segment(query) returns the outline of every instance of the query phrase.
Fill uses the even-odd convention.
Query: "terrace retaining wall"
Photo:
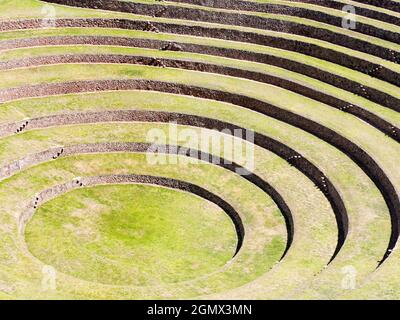
[[[136,110],[121,110],[117,111],[108,111],[83,113],[63,114],[43,117],[29,120],[28,129],[49,127],[61,125],[87,123],[108,122],[116,122],[120,121],[125,122],[133,121],[146,122],[158,122],[163,123],[176,122],[177,124],[193,126],[219,130],[229,129],[232,133],[236,129],[243,130],[247,129],[222,121],[186,114]],[[348,230],[348,221],[347,212],[339,193],[327,177],[313,164],[291,148],[276,140],[261,134],[255,132],[255,144],[276,154],[287,161],[304,174],[321,190],[331,205],[334,212],[338,226],[338,244],[332,259],[336,256],[343,244],[347,236]],[[9,125],[5,125],[0,128],[0,135],[6,135],[11,134]],[[76,89],[84,89],[80,86],[75,86]],[[96,88],[100,88],[99,83]],[[68,90],[70,93],[74,90]],[[52,90],[52,93],[57,93]]]
[[[400,204],[397,192],[390,180],[372,157],[354,143],[334,131],[323,126],[313,121],[253,98],[231,93],[180,84],[146,80],[106,80],[102,81],[80,81],[65,83],[36,85],[36,86],[0,90],[0,98],[6,101],[21,98],[59,94],[113,90],[150,90],[176,94],[180,94],[209,99],[225,102],[244,107],[274,118],[306,131],[334,146],[351,158],[371,179],[380,191],[390,211],[392,226],[392,232],[388,249],[382,261],[384,261],[396,244],[399,236],[400,214]],[[112,111],[97,113],[73,114],[60,115],[58,121],[70,123],[85,123],[111,121],[140,121],[159,122],[177,122],[178,124],[191,125],[221,130],[228,129],[233,133],[235,129],[246,130],[231,124],[213,119],[183,114],[148,111],[131,111]],[[343,222],[348,216],[343,217],[344,208],[339,208],[335,205],[342,203],[338,195],[339,200],[335,200],[337,191],[332,184],[324,183],[327,179],[321,171],[310,163],[303,168],[300,163],[296,166],[312,180],[322,191],[327,193],[327,197],[337,215],[337,220],[343,232],[339,236],[340,242],[344,243],[345,239],[343,225],[348,225],[348,221]],[[277,141],[255,132],[255,144],[272,151],[286,159],[296,155],[295,151]],[[34,119],[36,127],[48,127],[52,118],[46,117]],[[328,191],[332,188],[332,194]]]
[[[268,30],[293,34],[321,40],[353,49],[364,52],[372,53],[377,56],[387,60],[400,62],[392,56],[392,50],[369,42],[325,29],[315,27],[290,21],[263,17],[241,13],[217,11],[213,11],[169,5],[156,4],[134,3],[125,1],[111,0],[45,0],[46,2],[86,8],[107,10],[119,12],[125,12],[142,15],[172,19],[176,19],[206,22]],[[341,18],[336,18],[323,13],[308,11],[288,6],[281,6],[277,9],[276,7],[269,5],[269,8],[273,8],[274,13],[284,10],[286,15],[302,16],[308,18],[312,17],[327,20],[326,22],[336,25],[341,26]],[[377,28],[373,26],[358,23],[356,31],[365,33],[383,39],[400,44],[400,34]]]
[[[170,178],[152,176],[148,175],[131,175],[112,175],[88,177],[80,178],[64,184],[58,185],[42,191],[35,197],[34,203],[29,206],[19,217],[19,231],[21,236],[23,236],[27,222],[31,219],[35,212],[37,207],[50,200],[60,196],[68,192],[82,187],[86,187],[109,184],[145,184],[156,185],[173,189],[177,189],[183,191],[194,194],[215,204],[221,208],[231,219],[234,225],[238,239],[236,250],[234,256],[239,252],[244,240],[245,232],[241,217],[232,206],[220,197],[197,185],[187,182]]]

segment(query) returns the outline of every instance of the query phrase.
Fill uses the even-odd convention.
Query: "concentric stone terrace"
[[[400,255],[397,249],[400,232],[400,26],[400,4],[395,1],[293,0],[177,0],[169,1],[137,0],[0,0],[0,271],[0,298],[81,299],[295,299],[400,298]]]

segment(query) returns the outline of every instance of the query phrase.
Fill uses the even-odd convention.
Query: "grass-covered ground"
[[[8,200],[2,211],[2,226],[8,229],[17,240],[16,244],[11,238],[3,240],[3,245],[19,262],[9,267],[5,264],[9,278],[20,284],[24,283],[25,289],[14,293],[21,297],[40,297],[40,282],[43,263],[33,258],[29,250],[29,243],[33,243],[29,235],[32,230],[28,224],[28,247],[23,238],[17,235],[14,217],[26,208],[38,192],[54,185],[71,181],[78,176],[91,176],[113,174],[145,174],[168,177],[191,182],[208,189],[232,204],[244,219],[246,226],[246,239],[242,250],[231,263],[219,267],[215,271],[192,280],[175,283],[164,282],[150,283],[146,286],[111,286],[93,282],[89,286],[85,278],[74,277],[60,270],[57,277],[59,289],[54,295],[59,298],[76,297],[82,294],[98,298],[111,297],[129,298],[170,297],[199,295],[204,290],[209,293],[221,290],[225,287],[237,286],[253,279],[267,271],[282,255],[285,245],[285,228],[279,211],[271,200],[260,190],[236,175],[227,173],[226,170],[208,164],[184,166],[170,165],[155,167],[148,166],[145,154],[98,154],[69,157],[39,165],[15,175],[1,183],[0,190],[9,190],[13,196],[0,191],[0,198]],[[216,250],[214,241],[208,237],[204,245]],[[225,231],[229,244],[232,227],[229,223]],[[129,206],[128,194],[122,199],[121,207]],[[52,211],[50,220],[45,218],[47,225],[59,213]],[[191,206],[193,199],[186,200],[181,206]],[[39,241],[44,244],[51,239],[43,236]],[[180,230],[170,224],[171,232]],[[207,180],[220,182],[221,184],[209,184]],[[179,194],[173,194],[174,202],[179,198]],[[33,271],[29,275],[24,272],[27,268]],[[163,245],[157,241],[152,244],[156,246]],[[182,238],[177,245],[184,245]],[[38,220],[42,216],[39,211]],[[232,249],[228,253],[232,257]],[[108,226],[112,228],[113,222]],[[185,264],[185,268],[191,268]],[[79,274],[85,276],[84,272]]]
[[[107,185],[76,190],[55,199],[41,206],[27,227],[26,234],[27,245],[32,254],[45,263],[53,266],[60,271],[88,281],[117,285],[145,285],[186,281],[212,272],[226,264],[234,256],[237,239],[231,220],[219,207],[194,195],[176,190],[146,185]]]
[[[280,68],[257,63],[232,59],[192,53],[182,52],[170,52],[151,49],[104,46],[76,46],[71,46],[38,47],[17,49],[0,52],[0,60],[5,62],[15,59],[20,59],[30,57],[39,57],[43,56],[69,54],[108,54],[131,55],[144,55],[156,58],[161,58],[180,59],[186,61],[196,61],[209,63],[257,72],[261,72],[269,75],[293,81],[293,82],[305,85],[315,90],[329,94],[333,96],[339,96],[350,103],[362,106],[363,108],[376,114],[390,122],[398,125],[400,122],[400,117],[398,113],[390,109],[341,89],[306,76]],[[30,32],[34,37],[47,36],[87,35],[94,36],[100,34],[113,36],[146,38],[153,39],[171,40],[171,36],[163,36],[160,34],[156,37],[152,37],[142,32],[138,32],[115,30],[108,29],[104,30],[92,29],[88,30],[76,28],[67,30],[63,29],[51,32],[44,30]],[[323,68],[318,61],[315,65],[319,68],[355,81],[361,84],[372,87],[379,86],[380,90],[396,97],[400,97],[397,87],[380,80],[374,79],[359,72],[343,68],[342,70],[333,64],[327,68]],[[257,52],[265,52],[278,54],[284,56],[287,52],[280,52],[276,49],[268,50],[258,50],[249,45],[249,50]],[[292,58],[310,64],[310,58],[300,55]],[[239,48],[239,45],[223,45],[223,41],[215,42],[220,46],[231,48]],[[12,34],[13,37],[20,36],[26,36],[26,33],[22,31],[16,34]],[[176,36],[175,40],[185,42],[184,36]],[[199,43],[195,39],[185,38],[190,43]]]
[[[313,163],[331,180],[343,201],[349,218],[349,234],[339,254],[328,266],[336,245],[338,232],[333,209],[324,194],[303,174],[284,159],[259,147],[255,147],[255,173],[279,192],[292,212],[295,230],[293,244],[283,260],[279,261],[285,249],[287,238],[285,222],[275,202],[256,185],[229,171],[208,163],[150,166],[144,153],[81,154],[44,162],[17,172],[0,183],[0,299],[20,298],[95,299],[188,298],[339,298],[378,298],[397,297],[399,253],[395,250],[379,270],[375,270],[387,247],[391,231],[391,223],[388,206],[378,187],[352,159],[328,143],[296,127],[241,107],[216,101],[150,91],[128,91],[85,93],[21,99],[0,104],[0,124],[45,116],[75,112],[118,110],[146,110],[175,112],[213,118],[251,129],[277,140],[294,149]],[[134,65],[100,64],[61,64],[0,71],[0,89],[80,80],[145,79],[192,85],[234,93],[258,99],[312,120],[339,133],[360,147],[374,159],[398,191],[400,187],[398,164],[400,151],[398,143],[359,118],[282,88],[253,81],[202,72]],[[359,106],[396,126],[400,124],[399,113],[375,102],[304,75],[270,65],[200,54],[111,46],[76,45],[2,50],[1,41],[52,36],[113,36],[182,42],[263,53],[307,64],[336,76],[341,76],[400,99],[398,87],[363,73],[326,61],[290,51],[254,44],[175,34],[104,28],[50,28],[50,29],[0,31],[0,63],[22,58],[66,54],[123,54],[204,62],[258,72],[292,81]],[[169,137],[168,125],[162,123],[106,122],[33,129],[0,138],[0,166],[50,148],[100,142],[146,142],[148,131],[157,127]],[[75,190],[42,204],[27,225],[25,236],[18,231],[18,219],[40,191],[76,178],[108,174],[146,174],[177,179],[196,184],[216,194],[232,205],[242,218],[246,232],[244,244],[238,255],[231,260],[237,241],[232,222],[220,208],[186,192],[146,185],[106,185]],[[286,33],[192,21],[161,18],[54,5],[56,18],[71,17],[82,18],[95,17],[167,22],[254,32],[331,49],[383,66],[400,74],[400,65],[375,56],[319,40]],[[290,21],[347,35],[398,52],[400,44],[306,19],[276,14],[242,12],[249,15]],[[0,19],[43,18],[47,3],[37,0],[0,0]],[[41,290],[43,265],[51,265],[57,270],[57,290],[50,292]],[[305,3],[275,0],[268,3],[288,5],[295,9],[308,8],[340,18],[343,12]],[[343,269],[349,266],[357,270],[357,288],[349,293],[342,285]],[[358,22],[399,33],[398,26],[360,16]],[[389,13],[383,9],[357,3],[358,6]],[[235,12],[231,10],[205,8],[209,12]],[[189,4],[162,3],[168,5],[198,8]],[[178,139],[168,142],[181,145],[186,142]],[[153,4],[157,1],[134,1]]]
[[[288,256],[280,266],[288,266],[276,274],[267,277],[268,281],[265,284],[265,289],[271,292],[272,283],[287,281],[287,288],[291,286],[294,275],[301,270],[304,270],[300,279],[314,270],[318,270],[329,258],[332,253],[336,235],[334,231],[335,224],[333,213],[329,210],[329,206],[324,209],[326,213],[322,215],[323,206],[322,195],[311,185],[305,189],[306,180],[282,164],[282,160],[271,162],[270,157],[260,153],[256,153],[257,165],[256,171],[279,188],[293,207],[296,218],[297,231],[294,245]],[[25,152],[18,146],[13,153],[7,140],[13,140],[12,145],[19,146],[23,145],[26,141],[30,141],[30,152],[37,152],[46,147],[60,145],[68,145],[72,143],[86,143],[100,141],[143,141],[146,130],[146,125],[141,129],[128,124],[118,124],[118,131],[113,124],[70,126],[62,128],[30,131],[14,137],[3,139],[9,145],[2,150],[8,150],[4,155],[7,162],[14,158],[21,158]],[[349,209],[355,211],[356,205],[365,207],[362,212],[372,212],[368,204],[375,200],[371,192],[359,202],[352,197],[356,192],[354,186],[351,190],[351,185],[356,186],[352,181],[358,181],[359,178],[353,180],[348,178],[345,183],[335,183],[342,191]],[[89,100],[96,106],[96,99],[92,98],[99,95],[104,103],[106,97],[112,93],[105,94],[93,94],[87,101],[86,106],[90,108]],[[377,246],[375,257],[379,257],[386,243],[382,241],[381,249]],[[82,95],[75,96],[71,95],[67,100],[62,99],[63,106],[70,98],[82,99]],[[351,237],[345,247],[351,252]],[[360,261],[367,261],[365,256],[360,253]],[[373,263],[369,268],[365,263],[362,267],[366,270],[373,267]],[[287,271],[292,264],[293,275]],[[43,106],[42,99],[37,99],[38,104]],[[77,99],[71,100],[77,107]],[[131,94],[126,93],[126,97],[135,97]],[[254,200],[254,194],[250,193],[249,197]],[[140,99],[135,99],[138,107]],[[380,239],[374,239],[375,243],[379,243]],[[388,224],[383,220],[381,226]],[[305,253],[306,246],[310,250]],[[153,126],[147,125],[147,130]],[[372,229],[371,236],[375,234]],[[357,237],[353,234],[355,242]],[[347,199],[347,187],[349,199]],[[320,260],[315,259],[318,255]],[[172,105],[168,107],[173,110]],[[304,199],[302,202],[297,199]],[[149,100],[145,100],[146,105]],[[297,187],[301,185],[301,190]],[[326,246],[329,242],[331,246]],[[282,180],[283,176],[287,177]]]

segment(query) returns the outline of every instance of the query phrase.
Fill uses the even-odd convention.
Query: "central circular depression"
[[[213,272],[227,263],[234,255],[237,243],[235,228],[229,216],[218,206],[190,193],[157,186],[133,184],[129,185],[104,185],[74,190],[47,202],[40,207],[26,227],[25,236],[30,252],[43,262],[54,267],[59,271],[85,280],[114,285],[156,285],[162,283],[174,283],[192,279]]]

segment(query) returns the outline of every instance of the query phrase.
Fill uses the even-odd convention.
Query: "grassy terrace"
[[[336,10],[320,5],[310,4],[305,2],[295,2],[280,0],[248,0],[249,2],[264,3],[276,4],[294,7],[295,8],[305,8],[314,10],[319,12],[326,13],[333,16],[343,17],[344,13],[340,10]],[[364,3],[347,0],[335,0],[335,2],[343,4],[343,6],[348,5],[352,5],[356,7],[373,9],[375,11],[380,12],[391,15],[396,17],[400,17],[399,13],[382,8],[365,4]],[[360,20],[358,21],[368,24],[372,24],[376,23],[376,19],[371,19],[363,16],[359,16]]]
[[[332,31],[348,35],[349,34],[348,30],[345,31],[341,28],[308,19],[300,18],[287,15],[277,14],[270,14],[258,12],[235,10],[220,9],[204,6],[195,5],[170,1],[162,2],[162,5],[169,6],[187,8],[199,9],[211,12],[237,13],[267,18],[289,21]],[[317,6],[308,4],[298,3],[292,3],[288,1],[268,1],[268,3],[277,4],[281,4],[295,8],[306,8],[326,13],[333,16],[339,17],[343,17],[345,13],[327,8],[321,9]],[[391,24],[360,16],[358,22],[375,26],[377,22],[380,29],[396,32],[399,30],[392,24]],[[377,42],[374,41],[375,37],[371,37],[350,31],[350,34],[361,39],[381,44],[391,45],[391,42],[377,39]],[[161,4],[154,0],[121,0],[123,1],[135,3],[156,4]]]
[[[176,69],[131,65],[76,65],[56,65],[6,71],[2,73],[3,77],[0,83],[0,88],[47,83],[63,82],[74,80],[109,79],[127,79],[132,78],[156,80],[193,85],[213,89],[236,93],[253,97],[312,119],[340,133],[351,140],[357,142],[381,164],[387,163],[395,168],[395,159],[384,157],[380,160],[374,153],[378,155],[387,154],[396,154],[398,150],[398,145],[371,127],[362,123],[350,115],[345,115],[341,112],[299,95],[276,87],[251,81],[191,71],[184,71]],[[396,175],[396,170],[388,170],[388,174],[392,174]],[[384,144],[376,143],[382,139],[386,139]]]
[[[296,224],[300,230],[296,235],[293,250],[285,259],[285,263],[295,263],[306,273],[302,276],[310,276],[309,272],[317,272],[326,262],[332,253],[336,239],[336,235],[334,218],[329,206],[323,197],[306,178],[290,167],[283,161],[265,151],[257,150],[256,156],[259,161],[257,173],[271,183],[284,195],[295,215]],[[46,141],[52,141],[51,146],[44,142],[37,146],[32,146],[31,153],[43,150],[42,144],[48,147],[62,143],[66,145],[77,143],[83,143],[109,141],[144,141],[140,137],[152,126],[146,125],[119,125],[117,131],[114,125],[78,126],[32,131],[33,135],[47,136]],[[252,212],[264,212],[263,201],[259,202],[260,197],[254,197],[254,191],[250,191],[243,196],[255,201],[247,210],[252,209]],[[239,191],[248,190],[238,186],[232,196],[237,197]],[[315,214],[320,218],[310,225],[310,220]],[[212,185],[217,185],[218,178],[212,178]],[[300,197],[306,201],[303,203],[295,201]],[[203,179],[210,179],[209,175],[205,174]],[[279,278],[273,278],[274,282],[279,283]],[[285,181],[280,180],[281,176],[286,176]],[[21,137],[28,134],[32,132],[25,132]],[[121,162],[122,167],[125,163],[122,158]],[[302,251],[307,248],[307,255]],[[300,183],[303,188],[297,188]],[[242,207],[241,202],[241,197],[238,201]],[[25,139],[31,140],[26,136]]]
[[[27,245],[32,254],[48,265],[52,265],[62,272],[85,280],[113,285],[156,285],[163,282],[170,283],[185,281],[210,273],[223,267],[234,255],[236,243],[236,235],[231,221],[220,208],[193,195],[171,189],[142,185],[105,185],[72,191],[41,206],[27,227],[26,236]],[[282,239],[276,240],[278,255]],[[50,242],[42,240],[44,234],[53,240]],[[186,264],[193,267],[185,268]]]
[[[211,103],[215,106],[208,109],[204,107],[204,100],[194,104],[197,99],[174,96],[160,98],[164,94],[145,92],[124,92],[83,95],[76,95],[38,99],[34,99],[28,104],[36,111],[35,115],[46,114],[39,110],[50,106],[51,114],[65,108],[70,111],[99,110],[113,108],[123,109],[132,107],[132,101],[135,101],[134,109],[166,110],[192,113],[234,122],[241,125],[245,118],[247,124],[255,123],[252,127],[258,131],[274,136],[280,140],[294,147],[304,155],[320,165],[328,177],[332,177],[335,184],[339,189],[349,212],[350,218],[360,229],[352,231],[338,259],[342,256],[346,262],[346,252],[351,255],[354,250],[360,250],[358,237],[372,237],[368,248],[369,256],[376,256],[372,258],[366,258],[363,252],[359,255],[360,267],[366,271],[374,268],[387,243],[387,238],[376,237],[375,227],[380,230],[385,229],[389,231],[388,216],[384,203],[376,189],[356,166],[324,143],[294,128],[290,132],[297,132],[292,135],[288,134],[283,140],[282,135],[288,127],[280,123],[277,129],[273,124],[278,122],[272,119],[268,120],[269,126],[265,127],[263,118],[252,112],[216,102]],[[57,145],[64,144],[63,140],[69,135],[74,134],[67,128],[61,132],[59,131],[50,138],[46,136],[45,141],[53,141]],[[75,143],[81,142],[83,137],[94,131],[88,126],[84,132],[73,130],[77,135]],[[268,178],[273,170],[263,171],[264,163],[259,164],[261,157],[256,157],[257,161],[256,170]],[[24,137],[29,131],[20,135],[3,139],[6,143],[7,139],[17,139],[15,145],[20,146],[27,141]],[[103,126],[99,131],[105,136],[101,141],[113,141],[112,137],[115,133],[105,130]],[[369,212],[374,222],[372,229],[370,222],[365,220],[365,212]],[[35,149],[32,143],[39,138],[35,134],[31,140],[31,152],[43,149]],[[7,151],[7,159],[12,155],[10,146],[2,148]],[[335,163],[341,163],[340,166],[331,166],[331,158],[335,157]],[[116,141],[120,141],[124,137],[118,131]],[[18,150],[14,158],[19,158],[23,155]],[[120,99],[125,96],[123,100],[115,104],[117,94]],[[310,241],[315,243],[315,238],[311,238],[305,233]],[[24,104],[24,99],[13,104]],[[317,215],[320,219],[320,209],[318,205]],[[325,152],[321,155],[320,148],[324,148]],[[278,129],[279,135],[273,134]],[[300,254],[304,254],[303,247]],[[132,139],[132,134],[127,136]],[[358,212],[364,212],[360,216]]]
[[[293,251],[297,252],[294,248],[301,248],[297,255],[289,254],[285,261],[293,262],[300,258],[304,262],[303,272],[310,277],[310,272],[317,272],[327,261],[332,253],[336,239],[334,216],[326,200],[297,170],[291,169],[282,159],[271,161],[271,155],[265,155],[265,150],[262,154],[256,153],[256,172],[279,188],[295,214],[296,223],[299,229],[293,245]],[[124,109],[132,107],[132,101],[135,101],[135,109],[144,109],[150,105],[153,110],[185,111],[186,108],[193,109],[203,108],[206,115],[211,115],[218,110],[222,113],[235,114],[228,105],[215,102],[208,102],[210,107],[204,109],[205,100],[154,93],[142,92],[120,92],[85,95],[74,95],[52,98],[34,99],[30,101],[20,101],[4,105],[21,111],[17,106],[30,106],[28,112],[34,112],[37,116],[69,109],[70,111],[104,110],[113,108]],[[30,153],[43,150],[43,144],[46,148],[56,145],[72,143],[82,143],[100,141],[128,141],[137,140],[136,136],[140,133],[143,135],[152,125],[145,126],[142,131],[129,129],[132,125],[122,126],[119,123],[117,131],[113,125],[89,126],[74,126],[72,131],[70,127],[51,130],[51,134],[40,130],[32,132],[33,136],[29,139],[30,131],[11,138],[15,142],[9,143],[5,142],[3,150],[8,150],[4,153],[3,164],[14,158],[21,158],[24,153],[21,148],[15,148],[15,153],[11,152],[11,144],[16,146],[23,144],[28,140],[33,141],[43,141],[37,145],[31,144]],[[318,220],[309,228],[310,215],[318,216]],[[304,256],[303,248],[307,248],[310,254],[308,258]],[[309,199],[304,203],[295,201],[299,198]],[[88,138],[94,134],[98,136],[96,140]],[[317,230],[325,229],[324,234],[318,234]],[[247,111],[248,116],[253,114]],[[283,175],[286,179],[280,180]],[[298,185],[303,185],[299,190]]]
[[[378,12],[382,12],[393,16],[400,17],[400,14],[394,11],[386,9],[382,7],[374,6],[366,4],[360,2],[344,0],[342,0],[338,2],[340,2],[346,4],[352,4],[356,6],[364,8],[368,8]],[[400,2],[397,0],[392,0],[395,2]],[[263,1],[265,0],[260,0]]]
[[[193,21],[179,20],[175,19],[155,18],[148,16],[142,16],[133,14],[87,9],[69,7],[52,4],[56,9],[57,18],[114,18],[112,19],[120,18],[171,23],[186,25],[191,25],[206,26],[210,27],[253,32],[261,34],[270,35],[285,39],[296,39],[303,42],[315,44],[341,52],[369,61],[396,68],[398,71],[398,65],[380,58],[371,55],[319,40],[291,34],[251,28],[235,26],[230,26],[222,24]],[[43,18],[43,2],[36,0],[25,0],[26,2],[22,8],[13,4],[14,19]],[[362,37],[363,40],[368,41],[374,44],[378,44],[384,48],[400,51],[400,45],[391,42],[383,41],[378,38],[366,36],[359,33],[353,32],[347,30],[346,32],[351,34],[352,37],[357,38]],[[7,5],[11,5],[8,0],[3,5],[4,10],[8,9]],[[374,25],[379,25],[383,22],[373,20]],[[316,23],[317,26],[323,28],[323,23]],[[336,28],[336,32],[343,32],[340,28]],[[0,18],[9,19],[9,16],[2,17],[0,13]],[[275,16],[279,19],[279,14]],[[287,17],[293,19],[293,17]]]
[[[223,287],[223,279],[230,279],[231,284],[249,280],[273,265],[282,254],[285,239],[281,216],[279,212],[269,198],[259,190],[253,188],[239,177],[228,174],[222,169],[207,165],[196,166],[192,168],[170,165],[156,167],[149,167],[146,163],[146,156],[139,154],[107,154],[102,155],[89,155],[77,156],[39,165],[14,176],[1,183],[1,190],[12,190],[13,197],[2,191],[0,195],[7,203],[2,210],[2,225],[7,226],[7,219],[14,220],[10,213],[16,214],[25,208],[37,192],[50,186],[71,180],[79,174],[83,176],[89,176],[105,174],[132,173],[159,175],[189,181],[206,187],[211,191],[217,193],[235,206],[244,217],[248,226],[248,241],[245,245],[253,250],[247,249],[230,264],[226,267],[220,266],[219,271],[203,277],[198,277],[198,281],[204,283],[207,279],[209,290],[213,291],[217,288]],[[21,257],[20,263],[12,266],[15,270],[7,274],[21,280],[25,280],[32,290],[38,289],[34,279],[39,277],[35,272],[28,276],[24,276],[23,270],[31,265],[31,269],[41,272],[41,262],[32,259],[20,237],[15,248],[10,242],[9,250]],[[128,290],[128,297],[135,297],[135,292],[146,291],[146,286],[118,287],[96,284],[92,283],[100,292],[93,292],[101,297],[108,291],[110,295],[121,290]],[[61,269],[59,282],[65,283],[65,293],[72,291],[87,290],[85,281],[63,274]],[[165,281],[147,287],[147,295],[156,295],[172,285]],[[200,294],[190,284],[183,281],[181,290],[187,294]],[[249,264],[250,269],[245,280],[246,274],[236,274],[242,263]],[[206,178],[224,181],[224,187],[214,185],[206,182]],[[31,239],[38,246],[46,244],[46,236],[41,239]],[[257,226],[268,225],[270,233],[261,235],[264,229]],[[23,291],[18,295],[28,295],[33,292]],[[125,263],[122,261],[116,265],[123,268]],[[68,259],[67,251],[61,258]],[[82,274],[78,271],[79,276],[85,278],[83,269]],[[248,189],[249,193],[237,192]],[[14,229],[13,224],[8,223],[9,227]],[[194,235],[189,228],[188,232]],[[32,232],[28,229],[28,235]]]

